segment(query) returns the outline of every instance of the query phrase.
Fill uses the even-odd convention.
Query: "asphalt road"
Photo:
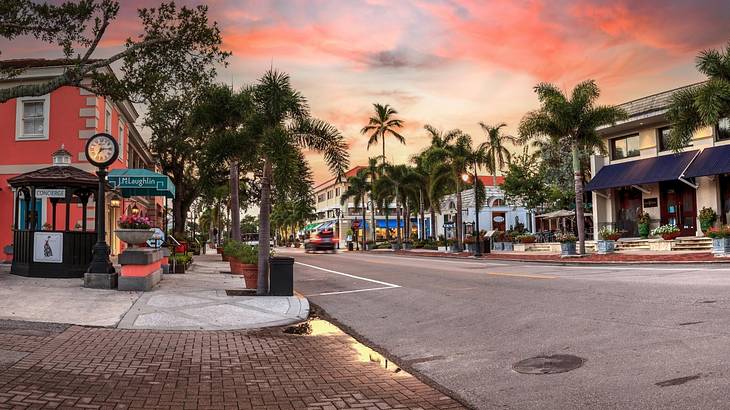
[[[389,354],[396,362],[417,371],[476,408],[730,408],[730,265],[681,265],[600,267],[596,266],[556,266],[525,263],[394,256],[380,253],[360,254],[351,253],[307,255],[300,251],[279,251],[296,257],[295,288],[333,317]],[[585,360],[582,367],[564,373],[544,375],[520,374],[512,369],[513,364],[529,357],[557,354],[573,354]]]

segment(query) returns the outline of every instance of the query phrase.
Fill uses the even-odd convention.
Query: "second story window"
[[[336,188],[335,191],[335,195],[338,199],[340,196],[340,188]]]
[[[730,118],[726,117],[719,120],[719,121],[716,127],[716,139],[719,141],[730,140]]]
[[[112,116],[111,103],[107,100],[106,106],[105,125],[105,132],[110,133],[111,133],[112,129]]]
[[[633,135],[617,138],[610,140],[611,152],[611,156],[613,160],[639,156],[640,152],[639,136],[637,133]]]
[[[119,149],[119,159],[123,161],[123,155],[125,150],[124,145],[124,125],[122,121],[119,121],[119,133],[118,137]]]
[[[16,140],[33,139],[48,139],[49,101],[48,95],[44,97],[20,98],[17,100],[16,117]]]
[[[671,150],[670,143],[671,136],[671,132],[672,128],[670,127],[663,127],[658,129],[657,128],[659,147],[659,151],[667,151]],[[685,147],[692,145],[690,144],[686,144]]]
[[[333,191],[331,190],[330,189],[327,193],[327,199],[332,199],[333,197]]]

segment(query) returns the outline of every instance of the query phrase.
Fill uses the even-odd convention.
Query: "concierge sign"
[[[59,232],[35,232],[34,237],[33,262],[49,263],[63,263],[63,233]]]

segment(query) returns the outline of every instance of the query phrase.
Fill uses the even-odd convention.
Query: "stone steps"
[[[712,239],[705,237],[681,237],[676,239],[673,248],[675,250],[706,250],[708,251],[712,249]]]

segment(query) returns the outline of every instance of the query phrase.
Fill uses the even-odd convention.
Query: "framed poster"
[[[63,233],[59,232],[34,232],[34,243],[33,262],[52,263],[63,263]]]
[[[643,207],[646,208],[651,208],[658,207],[658,198],[654,197],[655,198],[645,198],[643,201]]]

